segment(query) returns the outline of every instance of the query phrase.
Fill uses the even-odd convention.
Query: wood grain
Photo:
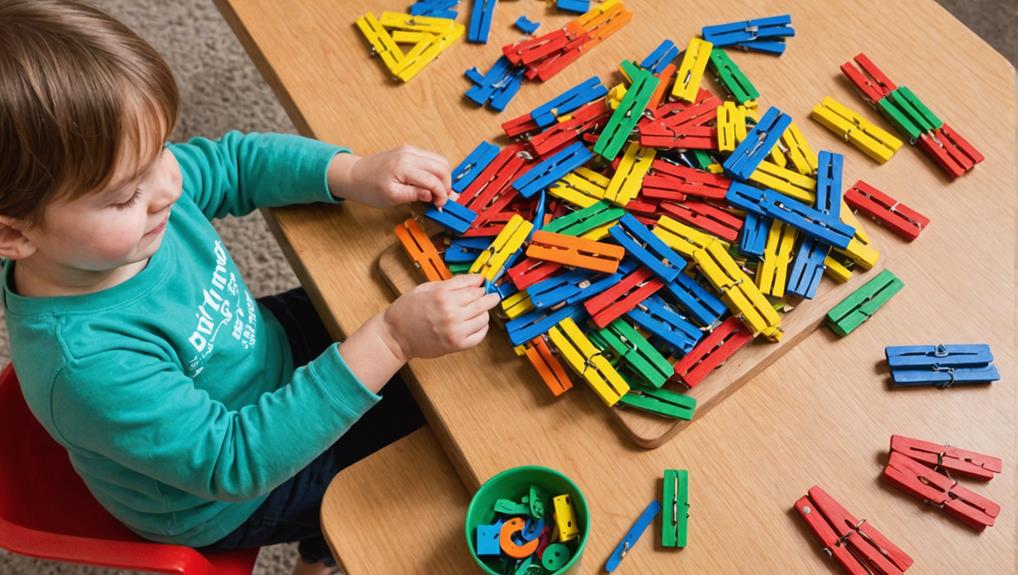
[[[526,463],[548,465],[572,477],[587,496],[593,519],[588,561],[596,569],[658,488],[663,468],[690,469],[692,506],[690,547],[676,554],[644,543],[625,559],[627,572],[808,573],[828,571],[830,564],[791,506],[812,484],[820,484],[856,515],[867,519],[916,559],[915,573],[1006,573],[1015,571],[1015,259],[1015,82],[1011,64],[933,2],[720,0],[713,2],[625,1],[635,20],[546,84],[526,84],[504,114],[496,116],[463,103],[464,69],[494,63],[501,45],[518,37],[509,25],[521,12],[551,27],[567,20],[536,2],[500,2],[489,45],[456,44],[406,86],[389,83],[351,23],[368,10],[405,9],[404,4],[365,0],[319,1],[218,0],[222,10],[302,133],[368,153],[407,143],[434,148],[457,162],[480,140],[494,136],[499,123],[531,109],[593,74],[608,75],[621,58],[641,58],[666,37],[683,44],[704,25],[790,11],[797,31],[783,57],[737,53],[732,56],[764,96],[762,106],[776,105],[795,118],[812,146],[846,154],[846,186],[861,178],[927,215],[933,221],[917,241],[908,244],[873,226],[867,228],[906,288],[865,325],[844,340],[818,329],[674,440],[653,451],[634,448],[592,393],[569,393],[552,406],[544,390],[531,385],[530,369],[504,345],[491,345],[436,360],[410,362],[417,395],[457,473],[471,489],[503,468]],[[383,211],[351,204],[275,210],[277,237],[335,336],[350,332],[389,303],[388,287],[374,265],[380,253],[395,242],[392,227],[407,216],[406,208]],[[986,154],[986,162],[952,183],[918,150],[907,147],[881,167],[806,118],[823,96],[832,96],[886,127],[878,112],[865,108],[837,68],[861,50],[865,52],[899,84],[907,85],[934,111]],[[1004,457],[1006,471],[991,483],[969,486],[1005,506],[996,526],[978,534],[878,481],[892,432],[946,443]],[[1003,377],[990,387],[902,391],[889,389],[881,352],[886,344],[989,342]],[[406,544],[375,540],[363,544],[384,547],[383,563],[347,564],[352,573],[376,573],[414,558],[402,551]],[[398,520],[377,519],[396,530],[419,510],[408,507]]]

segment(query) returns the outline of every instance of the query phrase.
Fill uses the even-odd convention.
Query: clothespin
[[[653,277],[653,273],[648,268],[639,267],[591,298],[584,302],[584,307],[591,316],[595,324],[602,329],[615,320],[636,307],[641,302],[663,287],[663,283],[660,279]]]
[[[556,0],[556,7],[560,10],[578,13],[581,14],[587,12],[590,8],[590,0]]]
[[[756,283],[762,293],[779,298],[783,298],[785,294],[785,289],[788,272],[791,261],[791,253],[797,237],[797,232],[795,228],[779,220],[773,220],[770,228],[763,258],[757,270],[756,277]]]
[[[581,139],[583,135],[592,131],[605,124],[611,116],[611,111],[604,100],[597,100],[585,105],[574,112],[568,120],[553,125],[544,131],[533,136],[530,141],[531,146],[537,155],[544,156],[572,141]]]
[[[447,201],[441,209],[434,207],[430,208],[425,212],[425,216],[452,231],[458,234],[464,234],[477,217],[477,213],[462,205],[454,201]]]
[[[478,214],[478,220],[474,222],[475,227],[503,209],[512,199],[515,192],[507,189],[507,184],[527,168],[527,163],[531,156],[523,150],[523,145],[511,144],[501,150],[475,178],[466,187],[457,200]]]
[[[875,161],[881,164],[887,162],[902,145],[902,141],[866,120],[862,116],[829,97],[825,97],[811,112],[811,118],[854,145]]]
[[[879,259],[879,253],[872,245],[867,233],[855,217],[854,212],[843,204],[840,215],[842,221],[855,229],[855,233],[847,248],[833,250],[848,257],[853,264],[867,270],[872,268]],[[847,193],[841,200],[845,204]]]
[[[628,393],[620,398],[618,404],[624,407],[630,407],[661,416],[689,421],[693,418],[697,402],[695,398],[676,392],[665,389],[642,389],[632,388]]]
[[[716,109],[717,119],[718,150],[724,152],[734,152],[739,142],[745,141],[747,133],[745,108],[738,106],[733,102],[727,101]]]
[[[494,159],[498,155],[499,147],[483,140],[451,173],[452,185],[453,192],[463,193],[467,188],[477,177]]]
[[[968,345],[889,346],[885,348],[886,359],[891,370],[892,381],[895,386],[916,386],[931,385],[944,389],[956,384],[989,383],[1000,379],[999,372],[993,362],[993,357],[988,344]]]
[[[692,257],[695,252],[715,242],[720,242],[723,249],[727,249],[729,244],[710,235],[694,228],[668,216],[661,216],[653,230],[654,234],[661,239],[670,247],[679,253],[687,257]]]
[[[919,144],[922,149],[935,160],[948,175],[956,178],[971,170],[978,163],[984,161],[984,156],[966,140],[944,122],[941,127],[920,137]]]
[[[836,218],[840,217],[843,164],[844,159],[842,155],[826,151],[821,151],[818,156],[818,169],[816,181],[816,196],[815,209],[822,213]]]
[[[998,458],[980,453],[898,435],[892,435],[890,442],[890,451],[899,453],[921,463],[931,466],[934,471],[942,471],[946,473],[955,473],[982,480],[989,480],[1002,471],[1002,461]]]
[[[849,206],[866,214],[900,236],[910,241],[916,239],[920,233],[929,223],[929,219],[906,205],[901,203],[866,183],[860,180],[845,194],[845,200]]]
[[[672,366],[664,356],[644,337],[628,323],[621,319],[616,319],[606,327],[596,332],[621,362],[626,365],[631,372],[635,373],[641,382],[655,389],[660,388],[672,374]]]
[[[751,212],[747,212],[743,221],[743,228],[740,236],[739,251],[741,254],[749,256],[763,257],[772,221],[771,219]]]
[[[492,20],[497,0],[474,0],[471,11],[468,36],[468,41],[472,43],[481,43],[486,44],[488,40]]]
[[[644,178],[642,196],[661,200],[682,201],[687,195],[710,200],[724,200],[731,180],[723,175],[711,174],[699,169],[678,165],[662,159],[657,159],[653,162],[650,173]]]
[[[508,319],[513,319],[533,310],[534,306],[533,302],[528,293],[524,291],[519,291],[503,299],[500,303],[501,308]]]
[[[372,55],[378,55],[390,73],[394,74],[400,63],[404,58],[403,52],[389,33],[374,14],[370,12],[354,20],[355,24],[372,48]]]
[[[525,34],[532,35],[540,26],[540,22],[532,21],[524,15],[521,15],[514,23],[515,27]]]
[[[553,275],[563,268],[561,264],[530,258],[524,258],[519,262],[512,266],[507,272],[507,274],[518,289],[524,290]]]
[[[620,397],[629,391],[629,385],[607,359],[579,329],[572,318],[566,318],[549,330],[548,337],[573,371],[587,382],[604,403],[610,407],[614,405]]]
[[[854,66],[852,60],[841,65],[841,70],[856,87],[870,104],[875,106],[881,100],[897,88],[897,87],[863,52],[852,58],[858,67]]]
[[[666,202],[661,204],[661,210],[667,214],[677,219],[698,227],[730,243],[736,241],[743,224],[742,220],[720,207],[709,202],[687,200],[681,203]]]
[[[453,276],[438,253],[434,244],[414,217],[409,218],[402,223],[396,225],[394,231],[404,249],[416,267],[423,272],[428,281],[440,281],[449,279]]]
[[[615,204],[623,207],[638,195],[641,187],[643,178],[650,169],[656,155],[656,150],[652,148],[646,148],[635,142],[628,145],[620,163],[613,175],[605,192],[605,199]]]
[[[941,127],[944,123],[906,86],[900,86],[878,102],[877,107],[904,137],[912,144],[916,143],[923,134],[931,132]]]
[[[748,179],[765,187],[779,192],[806,204],[813,204],[815,200],[817,183],[815,178],[801,174],[795,171],[786,169],[764,160],[758,166]]]
[[[689,315],[703,326],[713,326],[727,310],[725,304],[715,295],[697,282],[692,276],[685,274],[679,274],[674,281],[665,285],[665,289],[680,306],[689,313]]]
[[[958,484],[957,480],[937,472],[898,452],[892,451],[882,476],[888,482],[906,492],[928,503],[946,510],[950,514],[975,529],[980,530],[993,525],[1000,511],[1000,505]]]
[[[691,388],[698,384],[715,369],[722,364],[737,351],[753,339],[753,335],[737,317],[732,316],[722,322],[687,354],[682,357],[673,366],[675,377],[682,383]]]
[[[717,47],[735,46],[744,49],[781,55],[785,48],[785,38],[794,36],[795,32],[791,24],[791,18],[788,14],[777,16],[703,27],[701,34],[704,40],[711,42]]]
[[[531,286],[527,290],[535,307],[539,309],[554,308],[561,305],[572,305],[581,303],[621,281],[625,274],[624,272],[613,274],[602,274],[599,278],[597,273],[581,269],[577,269],[554,275]]]
[[[677,73],[676,79],[671,92],[671,97],[689,102],[694,102],[699,91],[704,72],[711,55],[713,43],[694,37],[689,41]]]
[[[593,76],[564,92],[558,96],[531,111],[530,115],[540,129],[556,124],[559,118],[591,102],[607,95],[608,91],[598,76]]]
[[[662,489],[663,512],[662,517],[662,546],[668,548],[684,548],[687,544],[687,530],[690,504],[689,499],[689,475],[687,470],[666,469],[663,474]]]
[[[679,54],[679,50],[671,40],[666,39],[639,64],[641,68],[648,70],[654,74],[659,74],[672,64]]]
[[[581,30],[586,31],[590,37],[589,41],[583,46],[583,50],[589,50],[623,27],[632,20],[632,13],[627,11],[622,2],[615,0],[608,0],[592,8],[587,12],[568,24],[567,26],[575,35]]]
[[[868,319],[894,295],[904,287],[904,283],[889,270],[885,270],[854,292],[829,311],[826,316],[826,320],[829,326],[834,332],[843,337],[847,335]]]
[[[783,334],[780,328],[780,317],[761,292],[719,243],[715,242],[693,253],[694,260],[710,283],[722,293],[722,298],[734,315],[739,316],[746,325],[754,334],[760,333],[773,341],[779,341]]]
[[[447,264],[464,263],[469,264],[476,260],[477,256],[490,245],[490,241],[486,238],[461,238],[451,241],[444,251],[443,258]]]
[[[455,8],[459,5],[459,0],[419,0],[409,7],[409,14],[416,16],[426,16],[451,19],[457,18],[457,12]]]
[[[531,258],[549,261],[572,267],[578,267],[606,273],[615,273],[625,252],[622,247],[592,240],[544,231],[537,231],[533,235],[529,246],[526,251],[526,255]]]
[[[589,206],[553,220],[544,227],[545,231],[597,240],[607,237],[609,228],[626,213],[624,209],[614,206],[602,200],[595,202]],[[591,233],[597,230],[604,230],[602,237],[592,237]]]
[[[789,274],[787,292],[811,300],[815,295],[826,266],[826,261],[830,250],[830,246],[813,238],[805,238],[800,245]]]
[[[760,95],[758,91],[748,78],[722,48],[716,47],[711,51],[710,62],[720,83],[739,104],[747,104],[747,102],[756,101]]]
[[[837,247],[843,248],[847,247],[854,234],[854,229],[835,218],[795,200],[782,195],[772,190],[754,188],[740,182],[733,182],[726,197],[732,206],[786,222],[805,234]]]
[[[684,268],[686,264],[685,260],[670,248],[649,229],[638,221],[630,214],[625,214],[620,219],[618,224],[610,228],[609,232],[618,244],[624,248],[627,254],[637,260],[666,283],[674,280]]]
[[[566,318],[572,318],[576,320],[581,320],[586,317],[586,312],[582,306],[576,305],[572,306],[565,306],[551,310],[536,310],[517,317],[509,321],[505,324],[512,346],[520,345],[548,332],[551,328]]]
[[[410,49],[392,72],[399,80],[406,82],[411,79],[463,35],[465,27],[445,18],[431,18],[431,20],[438,20],[454,24],[449,31],[435,34],[430,34],[424,39],[417,43]],[[429,18],[422,16],[411,18],[418,20]],[[387,13],[383,15],[383,25],[387,26],[384,19]]]
[[[527,139],[532,133],[537,132],[539,128],[528,112],[511,120],[509,120],[501,124],[501,127],[506,136],[512,139]]]
[[[493,281],[503,274],[511,258],[522,246],[534,225],[515,214],[502,231],[496,237],[489,248],[485,250],[471,266],[469,270],[470,273],[479,273],[489,281]]]
[[[558,358],[554,356],[542,337],[538,337],[525,345],[525,355],[534,367],[541,379],[556,398],[572,388],[572,384]]]
[[[624,60],[621,65],[631,79],[632,83],[618,107],[609,119],[594,146],[594,152],[610,161],[615,159],[629,135],[640,119],[652,94],[657,87],[659,80],[649,71],[640,69],[636,65]]]
[[[628,312],[628,317],[646,331],[663,340],[685,354],[692,349],[703,336],[703,332],[657,294],[652,294],[641,302],[633,309]]]
[[[641,146],[670,149],[695,150],[714,150],[717,137],[717,128],[706,124],[716,118],[719,102],[717,98],[702,89],[700,94],[707,97],[692,104],[679,101],[669,103],[646,112],[647,117],[638,124]]]
[[[911,565],[913,560],[864,519],[859,521],[822,489],[814,485],[805,496],[796,501],[795,507],[824,546],[824,551],[839,562],[852,575],[869,575],[875,573],[883,575],[904,573]]]
[[[524,197],[528,198],[532,196],[538,191],[546,188],[570,172],[583,165],[593,157],[591,152],[580,142],[576,142],[540,162],[524,174],[512,181],[511,185]]]
[[[475,85],[468,89],[465,96],[479,106],[487,104],[496,111],[502,111],[518,91],[521,85],[523,74],[523,69],[513,66],[505,57],[500,57],[486,73],[482,75],[476,68],[471,68],[465,74]]]
[[[760,163],[772,150],[791,121],[790,117],[782,113],[776,107],[771,107],[763,116],[742,142],[738,145],[723,165],[725,171],[729,176],[743,180],[748,179]]]
[[[641,514],[630,530],[626,534],[623,539],[610,556],[605,565],[605,572],[609,573],[613,572],[639,539],[647,528],[653,521],[661,510],[661,505],[655,498]]]
[[[810,176],[814,174],[817,170],[817,157],[794,121],[791,122],[779,141],[788,160],[797,172],[803,175]]]

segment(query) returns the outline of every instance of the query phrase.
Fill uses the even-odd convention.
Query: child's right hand
[[[414,358],[431,358],[470,348],[480,343],[488,331],[489,321],[488,311],[501,301],[497,293],[485,294],[482,275],[474,274],[457,276],[445,281],[423,283],[398,298],[383,314],[383,321],[388,333],[399,346],[404,361]]]

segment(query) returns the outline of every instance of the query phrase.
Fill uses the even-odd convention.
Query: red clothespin
[[[528,113],[503,123],[501,126],[505,134],[510,138],[515,138],[530,133],[539,131],[539,127],[528,112]]]
[[[532,258],[523,258],[520,262],[511,267],[507,272],[514,285],[520,290],[524,290],[540,281],[549,277],[557,272],[564,267],[560,264]]]
[[[679,100],[665,104],[655,108],[647,108],[652,111],[637,126],[641,128],[655,124],[673,127],[684,125],[701,126],[716,120],[717,114],[717,107],[723,103],[709,91],[701,88],[695,101],[691,103]]]
[[[642,266],[626,276],[618,283],[586,301],[584,305],[596,325],[602,329],[619,317],[635,308],[642,301],[663,287],[663,282],[654,276],[653,272],[648,268]]]
[[[457,201],[479,214],[483,211],[500,192],[518,175],[522,175],[521,171],[528,162],[529,154],[525,152],[525,145],[517,143],[506,145],[492,161],[463,192]]]
[[[653,118],[642,120],[638,126],[641,145],[649,147],[696,149],[716,149],[717,134],[716,127],[705,125],[716,120],[717,108],[722,102],[708,91],[701,89],[695,102],[691,105],[681,101],[665,104],[652,112]]]
[[[560,28],[543,35],[516,43],[507,45],[502,48],[503,53],[512,64],[528,66],[533,63],[562,51],[570,41],[566,29]]]
[[[859,211],[878,221],[894,232],[910,241],[916,239],[920,233],[929,223],[929,219],[921,214],[868,184],[860,180],[855,183],[844,195],[845,202],[854,209]]]
[[[927,502],[946,510],[953,516],[974,528],[980,530],[993,525],[1000,511],[1000,505],[959,485],[957,480],[937,472],[898,452],[892,451],[882,477],[904,491]]]
[[[900,453],[916,461],[931,465],[936,472],[942,469],[967,476],[984,480],[989,480],[1002,471],[1002,463],[1001,459],[988,455],[962,449],[898,435],[892,435],[890,442],[890,451]]]
[[[661,210],[667,214],[686,223],[700,228],[716,236],[729,242],[736,242],[744,221],[716,205],[707,202],[693,201],[688,200],[681,203],[661,202]]]
[[[919,145],[929,155],[950,175],[955,178],[959,177],[984,160],[984,156],[946,123],[932,133],[924,133],[919,140]]]
[[[853,60],[858,65],[857,69],[850,60],[841,66],[842,71],[859,90],[871,105],[875,105],[898,87],[863,53],[859,53]]]
[[[652,164],[651,171],[644,179],[644,196],[665,200],[682,201],[682,198],[672,199],[678,195],[687,195],[710,200],[723,201],[731,184],[731,180],[722,174],[714,174],[701,170],[675,164],[665,160],[657,159]]]
[[[656,201],[650,201],[644,197],[639,197],[626,204],[626,210],[634,216],[637,220],[651,228],[655,227],[660,215],[660,202]]]
[[[603,98],[583,106],[572,113],[572,117],[564,122],[560,122],[533,136],[530,141],[531,147],[538,156],[547,156],[551,152],[580,138],[585,134],[602,126],[607,122],[612,112]]]
[[[586,47],[590,42],[590,36],[584,33],[568,41],[562,50],[529,66],[524,74],[526,78],[530,80],[537,79],[544,83],[581,56]]]
[[[717,148],[717,131],[715,126],[694,126],[684,125],[674,129],[656,124],[652,124],[648,128],[640,130],[640,144],[645,147],[652,147],[664,149],[686,149],[713,150]]]
[[[852,575],[888,575],[904,573],[913,562],[909,556],[864,520],[857,520],[819,486],[813,486],[806,496],[796,501],[796,508],[822,543],[826,552],[833,557]]]
[[[674,365],[675,379],[691,388],[695,386],[742,347],[753,339],[753,335],[738,317],[732,316],[722,322],[706,337],[697,344],[689,353],[684,356]]]

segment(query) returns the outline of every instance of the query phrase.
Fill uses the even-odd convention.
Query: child
[[[488,310],[499,302],[496,294],[486,295],[478,275],[420,285],[369,320],[340,344],[332,343],[302,291],[254,301],[209,219],[287,204],[351,200],[382,207],[419,200],[441,205],[449,199],[450,169],[444,157],[411,147],[360,157],[344,149],[295,136],[229,133],[217,142],[198,138],[181,145],[164,144],[177,119],[178,91],[168,66],[150,46],[110,16],[71,0],[0,0],[0,255],[3,259],[3,293],[14,363],[29,407],[55,440],[67,448],[73,464],[93,494],[115,516],[144,538],[219,551],[300,539],[298,572],[323,572],[332,561],[320,531],[318,514],[323,492],[334,473],[422,425],[421,413],[395,374],[410,358],[438,356],[477,345],[488,331]]]

